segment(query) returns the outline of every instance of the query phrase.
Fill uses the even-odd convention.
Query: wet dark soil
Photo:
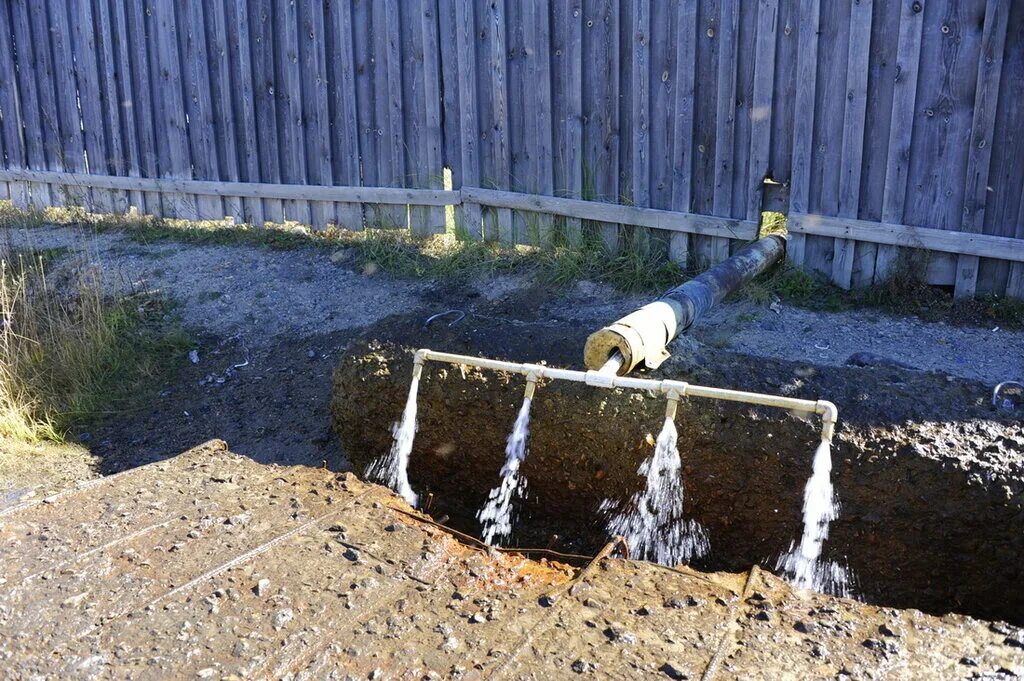
[[[843,508],[826,545],[826,557],[848,563],[856,575],[861,595],[870,602],[940,613],[954,611],[1024,623],[1024,447],[1024,424],[990,409],[986,386],[937,374],[890,368],[820,368],[810,364],[758,358],[693,346],[677,348],[675,356],[653,375],[697,383],[834,401],[840,414],[832,474]],[[757,564],[769,566],[800,532],[802,493],[821,425],[778,410],[692,400],[681,405],[677,423],[684,466],[687,511],[709,529],[712,551],[697,568],[738,571]],[[521,512],[516,545],[591,550],[607,539],[597,508],[604,499],[625,499],[638,489],[637,467],[652,451],[648,434],[656,434],[664,415],[664,400],[639,393],[617,393],[558,382],[542,386],[535,401],[529,457],[524,467],[530,490]],[[390,425],[402,411],[415,347],[574,367],[589,328],[530,323],[529,311],[518,310],[516,323],[492,316],[471,318],[452,327],[422,328],[421,320],[391,318],[370,331],[345,354],[335,375],[334,424],[357,471],[390,447]],[[479,531],[474,515],[499,477],[505,441],[522,397],[523,379],[431,364],[421,386],[419,428],[409,476],[422,499],[433,495],[431,511],[466,531]]]
[[[340,331],[329,334],[299,338],[283,337],[268,345],[250,351],[238,338],[223,338],[208,334],[197,337],[198,364],[182,358],[183,366],[149,403],[136,410],[114,414],[77,436],[100,459],[99,468],[105,475],[176,455],[183,449],[219,437],[230,441],[235,451],[262,463],[325,465],[334,470],[346,470],[347,463],[329,426],[330,374],[353,332]]]

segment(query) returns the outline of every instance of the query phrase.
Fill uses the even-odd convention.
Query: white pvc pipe
[[[826,400],[806,400],[766,394],[703,386],[668,379],[658,380],[620,376],[604,371],[583,371],[560,369],[542,365],[510,362],[434,351],[425,348],[416,351],[414,361],[414,371],[421,371],[424,361],[433,361],[525,375],[531,384],[540,378],[573,381],[600,388],[617,388],[653,391],[666,394],[670,400],[677,400],[682,397],[696,397],[752,404],[822,415],[822,440],[831,442],[838,417],[837,406]]]

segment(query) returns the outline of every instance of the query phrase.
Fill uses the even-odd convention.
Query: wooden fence
[[[229,217],[254,224],[294,220],[321,227],[406,226],[421,235],[444,230],[444,205],[456,205],[459,226],[473,237],[539,245],[599,237],[612,249],[629,237],[691,266],[716,262],[757,233],[762,209],[789,213],[791,260],[846,287],[878,282],[890,272],[902,248],[928,249],[928,279],[963,294],[1024,292],[1024,0],[422,0],[6,0],[0,4],[0,195],[22,205],[86,204],[92,208],[194,218]],[[452,173],[452,190],[441,189],[446,168]]]

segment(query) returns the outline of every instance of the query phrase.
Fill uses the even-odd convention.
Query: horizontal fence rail
[[[298,221],[314,228],[404,227],[420,237],[445,231],[449,205],[462,235],[509,244],[579,244],[586,236],[616,250],[628,239],[690,267],[713,264],[756,235],[764,206],[789,213],[789,261],[849,289],[886,280],[902,256],[928,250],[926,280],[964,295],[1024,295],[1024,0],[290,0],[8,0],[0,4],[0,197],[23,207],[81,205],[93,210],[251,223]]]

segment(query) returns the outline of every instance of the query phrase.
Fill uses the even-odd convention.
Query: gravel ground
[[[302,337],[362,328],[392,314],[417,306],[426,287],[423,283],[367,276],[336,264],[321,249],[276,250],[246,246],[205,246],[166,242],[142,244],[123,235],[66,228],[6,231],[0,240],[17,248],[67,248],[82,252],[102,265],[108,284],[112,289],[155,292],[178,301],[185,325],[224,337],[239,336],[244,345],[253,348],[264,347],[281,335]]]
[[[430,315],[456,308],[471,315],[462,325],[493,314],[528,337],[534,328],[555,327],[585,329],[600,327],[647,302],[647,297],[621,295],[600,284],[581,282],[561,293],[543,290],[523,277],[499,275],[466,285],[395,278],[333,262],[330,252],[320,249],[277,250],[247,245],[203,246],[167,241],[144,244],[122,234],[56,227],[47,229],[0,230],[0,244],[22,249],[64,248],[84,254],[100,265],[111,290],[156,292],[178,302],[178,311],[196,339],[199,364],[186,363],[173,384],[161,386],[160,395],[135,412],[114,415],[83,433],[71,433],[99,459],[98,471],[109,473],[168,456],[213,437],[226,438],[235,450],[262,462],[299,463],[345,468],[348,461],[329,429],[327,413],[332,369],[350,341],[369,327],[393,315]],[[697,343],[759,356],[841,366],[853,353],[866,352],[953,376],[981,380],[990,386],[1007,379],[1024,377],[1024,332],[950,326],[870,312],[818,313],[784,305],[765,306],[745,301],[722,305],[677,343]]]

